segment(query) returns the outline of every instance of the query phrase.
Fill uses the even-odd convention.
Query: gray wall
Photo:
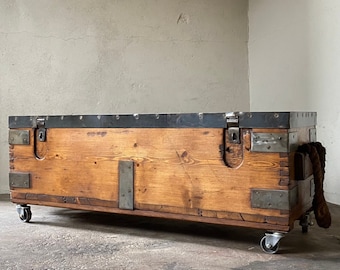
[[[211,112],[240,110],[249,111],[248,67],[247,49],[248,33],[248,1],[242,0],[84,0],[43,1],[33,0],[12,1],[0,0],[0,92],[1,96],[0,111],[0,193],[8,192],[8,162],[7,119],[8,115],[85,114],[187,112]]]
[[[337,132],[340,125],[340,109],[339,105],[340,95],[340,78],[339,74],[340,66],[340,0],[283,0],[279,1],[265,0],[249,0],[249,55],[251,110],[299,110],[318,111],[318,126],[317,131],[318,139],[327,148],[326,171],[324,186],[326,200],[340,205],[340,184],[339,177],[340,173],[339,158],[340,143]]]

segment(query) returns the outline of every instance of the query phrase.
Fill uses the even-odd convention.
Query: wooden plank
[[[34,145],[27,146],[15,145],[11,151],[11,171],[29,171],[32,175],[32,189],[27,192],[60,196],[66,196],[87,197],[110,201],[118,201],[118,160],[133,160],[135,164],[135,205],[159,205],[177,208],[182,208],[182,214],[186,214],[187,209],[201,209],[259,215],[257,214],[280,216],[279,212],[263,209],[252,209],[250,202],[250,188],[279,189],[287,189],[287,186],[280,186],[280,177],[286,177],[286,171],[282,167],[282,162],[288,162],[288,157],[283,157],[276,153],[254,153],[249,151],[250,139],[249,133],[245,130],[242,134],[244,143],[243,148],[243,163],[236,169],[227,167],[221,157],[220,146],[223,142],[223,129],[115,129],[48,129],[46,142],[42,142],[44,151],[44,157],[40,159],[34,158]]]
[[[226,213],[228,212],[215,213],[212,211],[208,211],[202,215],[194,215],[159,211],[156,205],[154,210],[149,211],[141,210],[126,210],[115,207],[111,207],[110,202],[100,201],[95,199],[85,198],[89,201],[93,201],[93,203],[85,204],[81,204],[81,200],[77,198],[73,200],[66,200],[62,202],[59,197],[37,194],[28,194],[15,192],[12,192],[13,197],[12,201],[19,204],[24,203],[29,203],[39,205],[55,206],[73,209],[78,209],[114,213],[162,218],[183,220],[216,224],[238,226],[268,230],[287,231],[287,232],[292,228],[287,225],[287,218],[273,218],[262,216],[241,215],[237,213]]]

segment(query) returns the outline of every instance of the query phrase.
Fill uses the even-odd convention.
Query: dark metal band
[[[246,128],[290,128],[311,127],[316,126],[317,120],[317,112],[247,112],[239,114],[239,126]]]
[[[233,112],[231,113],[193,113],[171,114],[140,114],[120,115],[116,114],[112,115],[78,115],[56,116],[9,116],[9,128],[35,128],[40,125],[39,123],[43,122],[45,128],[228,128],[228,119],[235,118],[238,122],[239,128],[296,128],[306,126],[316,126],[316,113],[310,112],[282,112],[278,113],[268,112]]]

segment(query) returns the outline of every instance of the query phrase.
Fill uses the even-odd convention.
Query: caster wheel
[[[300,220],[299,224],[302,228],[302,233],[308,233],[309,227],[309,226],[313,226],[314,225],[312,220],[311,219],[310,213],[306,213],[305,215],[300,218]]]
[[[23,222],[29,222],[31,220],[32,214],[31,210],[28,208],[24,208],[19,215],[20,220]]]
[[[260,246],[263,251],[268,254],[274,254],[278,252],[279,248],[279,241],[276,245],[272,246],[271,244],[267,243],[266,244],[266,240],[267,236],[264,236],[261,240],[260,242]]]
[[[308,233],[309,226],[302,226],[302,233]]]

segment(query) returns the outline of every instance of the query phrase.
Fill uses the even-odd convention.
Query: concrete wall
[[[0,0],[0,92],[1,96],[0,117],[0,193],[8,192],[8,162],[7,115],[84,114],[187,112],[209,112],[243,110],[249,110],[248,66],[247,50],[248,32],[248,0],[100,0],[61,0],[57,1],[27,0]]]
[[[283,0],[279,1],[265,0],[249,0],[249,65],[250,75],[249,79],[250,89],[251,110],[309,110],[318,112],[318,140],[322,142],[327,149],[327,156],[325,190],[326,200],[340,205],[340,168],[338,164],[340,148],[340,140],[337,132],[340,127],[340,109],[339,105],[340,95],[340,78],[339,74],[340,66],[340,0]]]

